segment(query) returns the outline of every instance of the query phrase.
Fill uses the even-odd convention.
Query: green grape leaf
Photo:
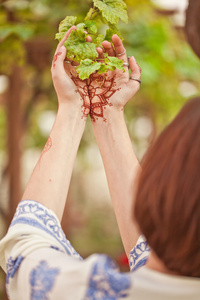
[[[107,53],[105,53],[103,62],[95,61],[98,57],[98,52],[96,51],[96,47],[102,46],[102,43],[105,39],[112,42],[112,38],[113,34],[117,34],[122,40],[122,37],[116,26],[120,18],[124,22],[128,23],[127,6],[123,0],[93,0],[94,6],[90,9],[85,18],[84,23],[83,22],[76,25],[77,29],[71,32],[64,44],[67,50],[66,56],[71,60],[80,63],[76,68],[81,80],[88,78],[93,72],[98,71],[99,74],[105,73],[109,70],[114,71],[116,68],[125,71],[123,67],[123,61],[115,57],[109,57]],[[56,35],[56,39],[61,40],[69,29],[71,27],[76,24],[76,17],[72,16],[68,16],[59,24],[59,31]],[[98,26],[105,23],[109,28],[106,32],[106,36],[98,33]],[[86,41],[87,34],[91,35],[92,41],[90,43]]]
[[[119,31],[111,29],[110,27],[109,29],[107,29],[105,37],[106,42],[107,41],[112,42],[112,36],[115,34],[117,34],[123,42],[123,39]]]
[[[89,78],[90,75],[96,71],[98,71],[99,74],[105,73],[109,70],[114,71],[116,68],[122,70],[126,71],[125,70],[123,66],[123,61],[115,57],[110,57],[108,55],[106,59],[105,57],[105,62],[102,63],[90,60],[91,59],[86,59],[81,61],[80,65],[76,67],[77,73],[79,74],[79,78],[83,80]]]
[[[90,8],[90,9],[87,14],[84,20],[86,21],[91,20],[94,18],[96,18],[98,14],[98,10],[93,8]]]
[[[71,16],[67,16],[65,19],[60,22],[59,27],[59,32],[55,34],[55,39],[59,39],[57,40],[61,41],[67,31],[75,24],[77,17]]]
[[[82,60],[79,66],[76,67],[77,73],[79,74],[79,78],[83,80],[89,78],[90,75],[101,67],[101,63],[96,62],[91,60],[92,59],[84,59],[86,60]]]
[[[60,22],[59,27],[59,32],[67,32],[69,29],[70,28],[75,24],[77,17],[75,16],[67,16],[65,19]]]
[[[98,53],[96,50],[96,46],[92,43],[86,42],[86,36],[88,35],[81,30],[71,31],[70,35],[64,44],[67,50],[67,57],[72,60],[77,62],[81,62],[81,60],[88,59],[94,60],[95,59],[98,57]]]
[[[97,33],[97,26],[95,21],[89,20],[85,22],[85,25],[87,29],[87,31],[90,35],[90,33],[95,34]]]
[[[111,70],[114,70],[116,68],[120,70],[126,71],[125,70],[123,66],[123,60],[121,60],[116,57],[107,56],[109,57],[105,58],[105,61],[107,65],[111,67]]]
[[[93,0],[95,7],[97,7],[101,12],[103,17],[107,19],[107,21],[111,23],[112,24],[117,24],[119,21],[119,17],[123,22],[128,23],[127,7],[124,1],[122,0]]]
[[[78,31],[79,30],[85,31],[84,30],[86,26],[85,23],[80,23],[76,25]]]
[[[94,43],[96,47],[98,47],[102,46],[102,42],[105,40],[104,35],[100,34],[93,40],[93,45]]]
[[[63,38],[65,34],[65,32],[59,32],[61,33],[56,33],[55,38],[56,39],[60,42]]]
[[[112,42],[112,36],[115,34],[117,34],[123,42],[123,38],[116,25],[109,23],[108,22],[109,28],[108,30],[107,28],[105,39],[106,40],[110,42]]]
[[[110,71],[110,66],[107,65],[102,63],[100,69],[99,67],[98,71],[99,74],[106,73],[109,69]]]

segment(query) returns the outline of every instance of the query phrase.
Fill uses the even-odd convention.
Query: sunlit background
[[[52,84],[50,70],[51,60],[57,43],[54,38],[57,31],[59,22],[67,15],[76,15],[81,22],[92,4],[91,0],[17,0],[1,1],[0,8],[0,238],[4,235],[14,211],[17,201],[19,201],[26,184],[44,146],[56,116],[57,100]],[[128,25],[120,23],[119,27],[123,36],[128,55],[134,55],[142,70],[142,83],[140,91],[128,104],[125,111],[128,128],[137,156],[141,160],[150,143],[154,140],[159,133],[173,118],[187,99],[198,94],[200,87],[199,76],[200,62],[191,49],[184,34],[185,14],[188,4],[188,0],[127,0],[129,20]],[[90,120],[88,118],[87,127],[82,140],[75,165],[63,223],[64,231],[80,254],[85,257],[94,252],[102,252],[107,253],[116,259],[123,265],[121,257],[124,253],[110,199],[102,162],[93,134]],[[0,277],[0,299],[3,299],[3,279]]]

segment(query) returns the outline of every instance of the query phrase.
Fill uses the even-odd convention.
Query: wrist
[[[59,101],[58,110],[57,115],[64,118],[66,122],[68,120],[74,122],[74,121],[76,122],[85,123],[85,122],[87,118],[87,113],[86,115],[80,99],[79,102],[80,103],[75,102],[71,101],[66,102],[62,101],[63,102]],[[89,114],[89,109],[88,112]]]
[[[102,126],[107,127],[112,125],[119,124],[120,120],[124,122],[124,110],[125,109],[112,106],[111,106],[104,108],[103,112],[101,116],[91,117],[92,121],[92,125],[95,127]]]
[[[63,135],[73,134],[73,135],[75,139],[81,137],[85,128],[86,120],[86,118],[83,118],[81,109],[75,109],[67,105],[59,105],[59,107],[57,113],[56,120],[55,124],[60,127],[59,131],[62,132]]]

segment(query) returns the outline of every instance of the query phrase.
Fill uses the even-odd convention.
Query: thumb
[[[59,48],[54,56],[52,63],[52,71],[55,70],[60,72],[64,71],[64,65],[63,67],[64,60],[66,56],[66,50],[65,46],[61,46],[60,49]]]

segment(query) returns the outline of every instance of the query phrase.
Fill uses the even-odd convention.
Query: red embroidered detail
[[[94,123],[99,117],[104,119],[102,121],[106,122],[103,109],[106,109],[106,106],[112,106],[114,105],[109,102],[110,97],[117,91],[119,90],[119,88],[117,89],[115,88],[116,84],[114,80],[115,80],[115,77],[109,78],[105,75],[107,74],[101,75],[92,74],[89,79],[88,87],[90,102],[90,113],[91,119]]]
[[[87,81],[85,80],[79,80],[81,79],[77,76],[73,76],[75,75],[71,74],[72,76],[71,78],[76,86],[77,88],[76,92],[80,94],[82,101],[83,99],[82,111],[83,115],[82,118],[87,117],[90,112],[90,101],[88,91]]]
[[[58,52],[58,53],[54,55],[53,62],[53,68],[55,69],[56,64],[55,63],[57,60],[58,56],[62,54],[62,52]]]

